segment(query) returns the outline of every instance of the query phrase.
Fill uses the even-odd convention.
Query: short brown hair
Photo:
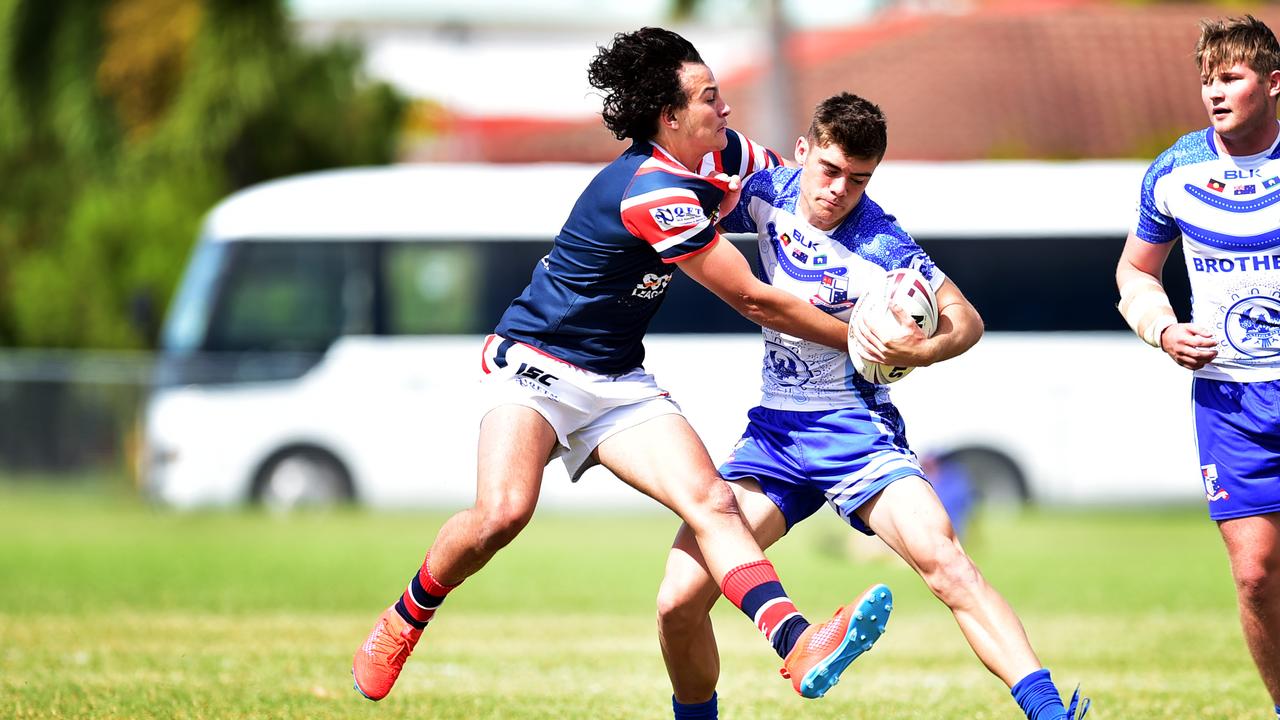
[[[1201,34],[1196,46],[1195,58],[1201,74],[1242,62],[1261,76],[1280,69],[1280,44],[1268,26],[1251,15],[1240,17],[1201,21]]]
[[[887,131],[885,118],[879,107],[869,101],[850,93],[844,92],[826,99],[816,107],[807,136],[811,144],[822,148],[834,142],[848,157],[882,159],[887,149]]]

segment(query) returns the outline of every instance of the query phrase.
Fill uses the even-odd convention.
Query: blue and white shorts
[[[1280,512],[1280,380],[1259,382],[1234,382],[1195,378],[1192,387],[1195,432],[1199,457],[1210,517],[1216,521]]]
[[[894,405],[886,403],[873,408],[852,408],[799,412],[756,407],[748,412],[749,425],[727,461],[719,469],[725,480],[754,479],[785,516],[787,529],[816,512],[825,500],[849,525],[867,535],[874,534],[854,512],[893,482],[907,476],[925,477],[917,458],[908,447],[902,417]]]
[[[600,443],[612,435],[662,415],[683,413],[668,392],[659,387],[653,377],[639,368],[619,375],[601,375],[567,363],[530,346],[491,334],[486,339],[482,352],[482,387],[485,392],[485,413],[496,407],[513,404],[529,407],[543,416],[556,432],[558,442],[549,459],[561,457],[572,480],[577,481],[582,473],[597,463],[591,456]]]

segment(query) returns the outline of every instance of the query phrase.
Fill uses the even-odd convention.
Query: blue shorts
[[[831,505],[850,526],[868,535],[874,534],[855,513],[856,509],[873,498],[891,482],[906,476],[925,477],[913,452],[908,448],[902,416],[893,405],[886,403],[871,409],[857,408],[801,412],[756,407],[748,412],[749,425],[727,461],[719,469],[725,480],[754,479],[784,515],[787,529],[816,512],[824,501]]]
[[[1192,387],[1195,432],[1202,475],[1211,519],[1221,520],[1260,515],[1280,511],[1280,381],[1252,382],[1232,382],[1195,378]]]

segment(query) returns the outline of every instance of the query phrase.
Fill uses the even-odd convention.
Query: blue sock
[[[1278,720],[1280,720],[1280,705],[1277,705],[1273,707],[1276,713],[1277,719]]]
[[[717,695],[715,691],[709,700],[702,703],[690,704],[684,704],[677,701],[673,695],[672,703],[675,720],[718,720]]]
[[[1021,679],[1011,690],[1012,695],[1029,720],[1062,720],[1067,713],[1057,689],[1050,678],[1050,670],[1042,668]]]

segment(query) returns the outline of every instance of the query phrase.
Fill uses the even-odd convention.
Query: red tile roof
[[[798,135],[807,125],[812,106],[828,95],[847,89],[880,104],[889,121],[890,158],[941,160],[1004,158],[1151,157],[1178,135],[1208,124],[1199,99],[1199,78],[1192,58],[1200,19],[1231,13],[1217,5],[1187,4],[1128,6],[1081,0],[986,2],[964,15],[889,13],[869,25],[834,31],[795,33],[787,47],[796,67],[791,125]],[[608,161],[622,148],[595,117],[578,121],[454,117],[445,134],[409,159],[493,161]],[[761,70],[756,69],[720,78],[738,119],[756,117]],[[1258,9],[1253,14],[1280,31],[1280,9]],[[752,133],[741,121],[734,126]]]

